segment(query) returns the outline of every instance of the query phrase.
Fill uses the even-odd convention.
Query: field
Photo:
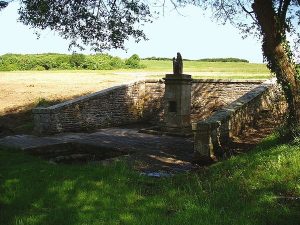
[[[147,67],[144,69],[133,69],[93,71],[77,70],[79,71],[28,71],[6,72],[0,72],[0,115],[20,111],[32,107],[41,100],[52,101],[61,101],[65,99],[69,99],[76,96],[101,90],[115,85],[132,81],[139,79],[150,78],[162,78],[166,73],[170,73],[172,69],[172,63],[169,61],[155,61],[145,60],[141,62]],[[191,74],[195,78],[226,79],[265,79],[271,77],[264,64],[234,63],[220,63],[198,62],[189,61],[184,63],[184,72]]]
[[[0,102],[0,113],[5,114],[7,113],[26,109],[27,107],[31,107],[42,99],[46,99],[48,101],[59,101],[80,95],[98,91],[118,84],[134,80],[138,77],[131,75],[118,75],[111,73],[104,72],[82,71],[75,72],[73,71],[59,71],[41,72],[24,71],[20,72],[4,72],[0,73],[0,91],[1,95]]]

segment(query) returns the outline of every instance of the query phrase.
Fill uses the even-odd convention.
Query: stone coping
[[[148,82],[149,83],[154,83],[159,81],[157,80],[153,80],[155,79],[147,81],[145,80],[139,80],[128,83],[123,84],[115,86],[96,92],[86,95],[75,98],[49,107],[38,107],[33,109],[33,113],[35,114],[44,113],[54,113],[57,111],[56,110],[69,106],[69,105],[81,103],[86,101],[87,100],[93,100],[93,99],[106,94],[114,90],[119,89],[123,89],[139,84]]]
[[[267,81],[267,79],[194,79],[193,78],[192,83],[250,83],[259,84],[263,83]]]
[[[165,78],[162,79],[167,81],[168,80],[192,80],[191,76],[192,78],[192,76],[188,74],[167,74],[166,73]]]
[[[203,126],[218,127],[221,123],[225,121],[231,116],[238,110],[254,99],[258,97],[264,92],[271,86],[275,84],[276,84],[276,78],[272,78],[272,79],[267,80],[264,82],[259,86],[253,89],[249,92],[239,98],[238,99],[227,106],[217,111],[212,115],[208,118],[204,120],[196,122],[192,124],[192,128],[195,132],[199,126]]]

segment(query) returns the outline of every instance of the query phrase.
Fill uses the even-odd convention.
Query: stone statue
[[[173,74],[182,74],[183,72],[183,62],[181,54],[178,51],[177,56],[177,58],[174,57],[173,60]]]

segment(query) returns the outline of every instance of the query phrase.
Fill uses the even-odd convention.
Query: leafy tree
[[[126,65],[130,68],[140,68],[143,66],[141,65],[140,64],[140,58],[137,54],[133,54],[132,56],[125,61],[125,65]]]
[[[71,40],[71,46],[89,45],[96,50],[101,50],[113,48],[124,48],[124,41],[131,37],[138,41],[142,39],[146,39],[145,35],[138,25],[151,21],[153,13],[150,11],[150,1],[146,0],[27,0],[20,0],[19,20],[25,24],[35,28],[45,29],[48,28],[58,31],[61,36]],[[300,0],[168,0],[176,9],[189,5],[193,5],[201,7],[205,9],[211,8],[215,18],[232,24],[239,28],[245,34],[252,34],[256,35],[262,40],[262,48],[263,54],[269,68],[276,76],[283,88],[288,104],[289,112],[288,123],[288,127],[291,128],[300,124],[300,78],[294,62],[294,56],[287,38],[287,36],[292,35],[297,38],[295,44],[300,44],[300,35],[297,29],[300,22]],[[151,2],[151,4],[160,4],[163,8],[167,0],[157,0]],[[0,9],[7,5],[0,0]]]

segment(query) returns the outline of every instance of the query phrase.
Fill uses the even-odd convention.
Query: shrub
[[[124,68],[125,66],[125,64],[121,58],[117,57],[112,57],[110,60],[110,64],[113,69],[117,69]]]
[[[133,54],[132,56],[125,61],[125,65],[129,68],[140,68],[144,67],[140,64],[140,58],[137,54]]]
[[[39,66],[37,66],[32,70],[42,71],[46,69],[42,66],[38,65]]]
[[[85,55],[81,54],[79,54],[75,53],[71,55],[70,59],[70,63],[71,67],[79,68],[83,66],[85,61]]]
[[[72,69],[71,65],[70,64],[66,62],[62,62],[60,65],[59,69],[66,70]]]
[[[35,107],[46,107],[50,106],[50,101],[44,98],[38,98],[35,105],[37,106]]]

